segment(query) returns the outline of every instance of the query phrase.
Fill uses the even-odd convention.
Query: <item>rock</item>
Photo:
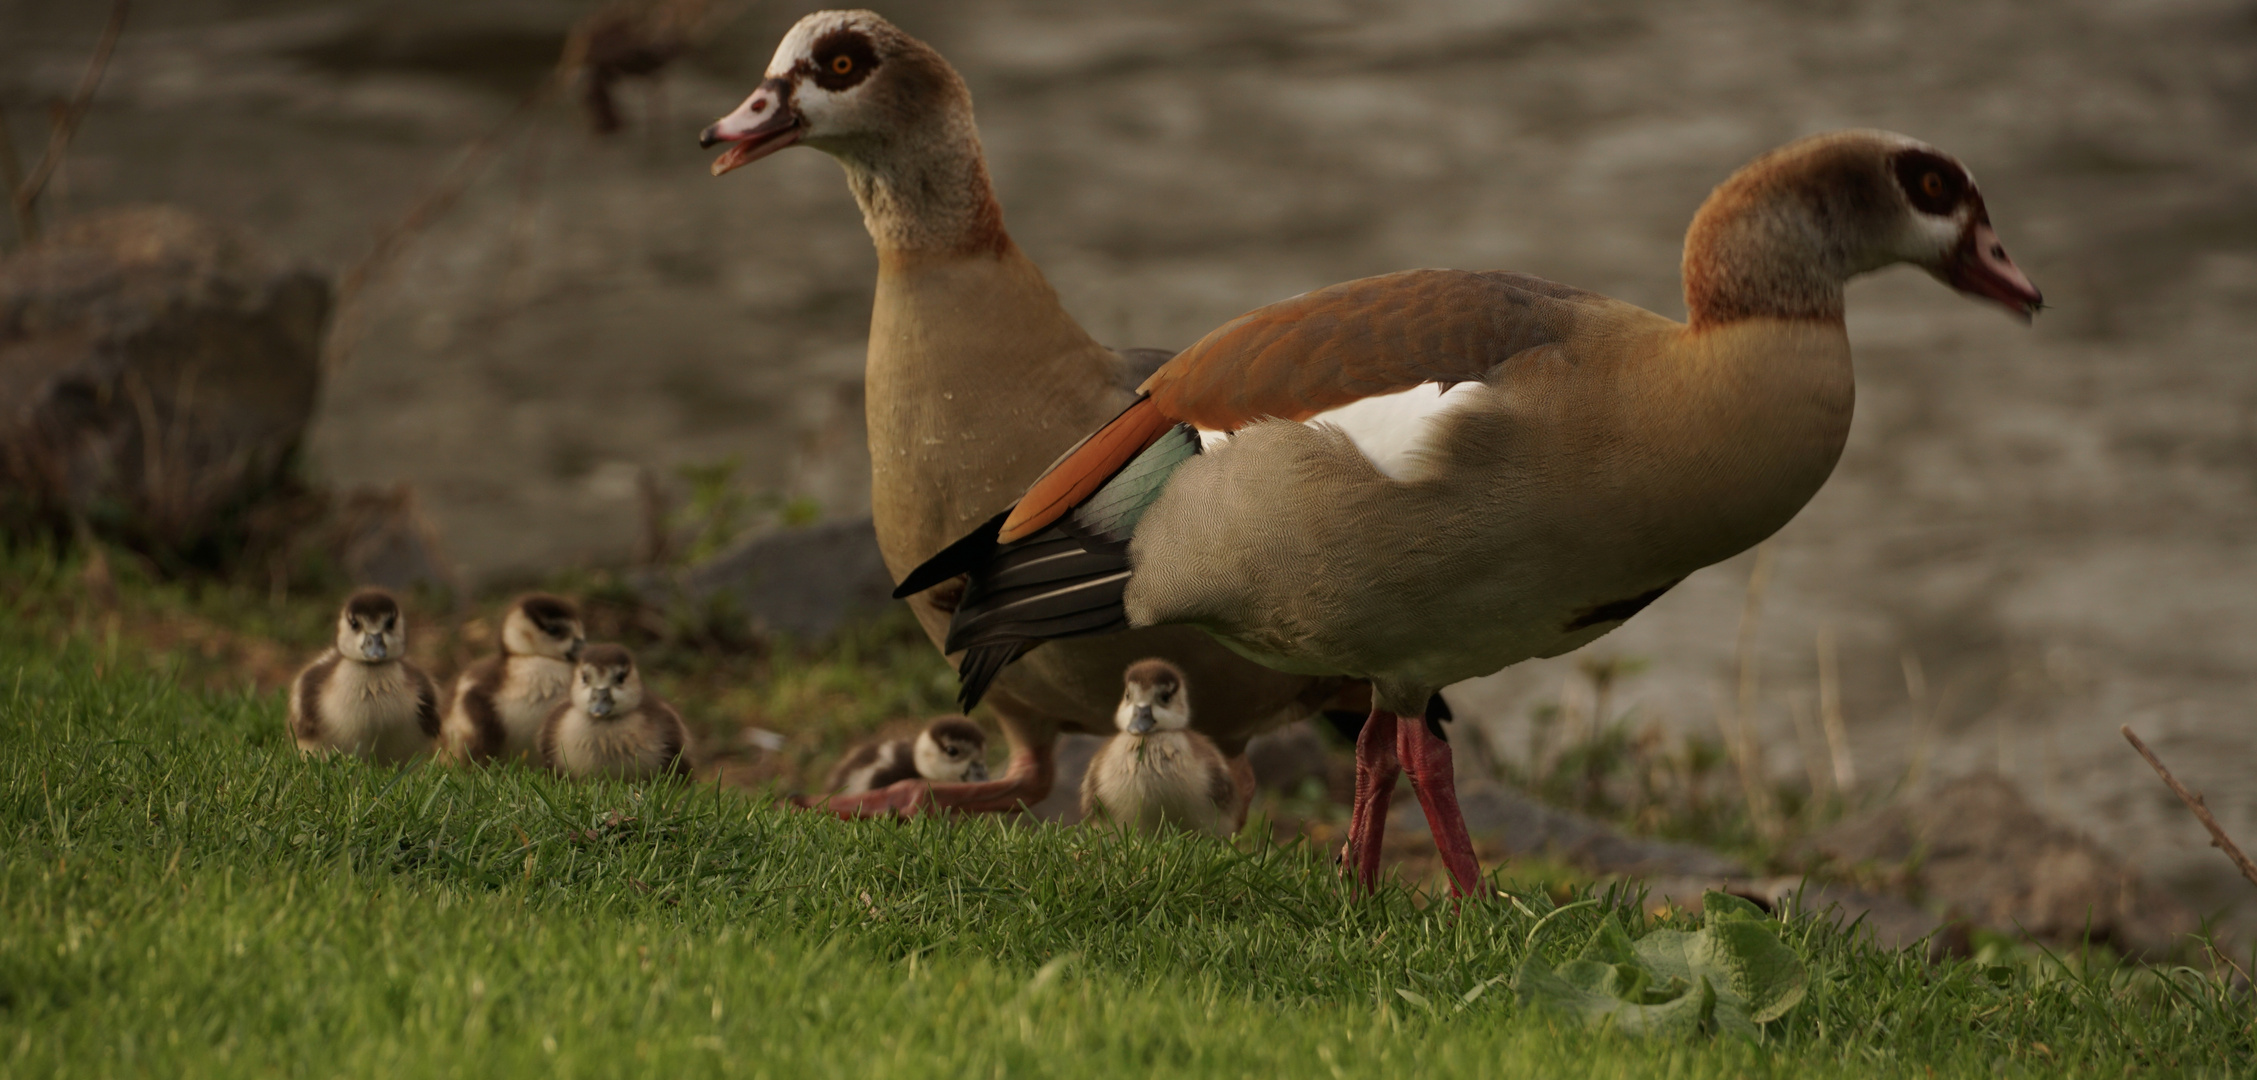
[[[388,488],[364,487],[350,492],[337,508],[333,525],[334,544],[340,565],[355,583],[405,591],[421,585],[452,590],[459,584],[440,546],[437,530],[423,514],[411,484],[403,482]]]
[[[853,618],[883,611],[890,603],[894,582],[880,554],[871,519],[863,517],[765,533],[751,538],[680,574],[675,580],[645,579],[643,590],[645,601],[664,608],[674,599],[686,600],[698,609],[733,621],[740,620],[755,634],[786,634],[805,639],[826,637]]]
[[[1583,814],[1551,807],[1529,796],[1487,780],[1471,779],[1460,782],[1458,799],[1469,831],[1476,841],[1488,840],[1515,854],[1548,854],[1593,872],[1662,877],[1745,878],[1750,872],[1740,861],[1694,845],[1636,837]],[[1416,799],[1399,797],[1391,816],[1390,828],[1415,833],[1430,831]]]
[[[284,479],[314,409],[321,383],[321,347],[331,294],[325,277],[262,252],[247,236],[175,208],[146,205],[109,211],[68,222],[33,247],[0,261],[0,524],[15,530],[59,527],[76,517],[112,537],[153,550],[177,553],[208,541],[238,523],[242,511]]]
[[[1334,750],[1327,735],[1311,722],[1304,720],[1253,737],[1247,745],[1246,754],[1259,786],[1281,792],[1296,792],[1311,779],[1330,785],[1337,766],[1348,761],[1347,755]]]
[[[2033,809],[2013,784],[1994,774],[1978,774],[1954,782],[1919,799],[1902,802],[1841,822],[1804,843],[1799,854],[1818,864],[1901,880],[1907,890],[1947,916],[2002,933],[2017,933],[2052,942],[2076,942],[2089,936],[2138,955],[2167,953],[2181,935],[2199,928],[2195,916],[2172,898],[2146,885],[2135,872],[2084,834]]]
[[[1074,732],[1062,732],[1059,737],[1056,749],[1056,778],[1051,792],[1041,801],[1028,808],[1029,815],[1039,820],[1060,824],[1078,824],[1083,818],[1080,807],[1081,784],[1089,765],[1108,737]]]

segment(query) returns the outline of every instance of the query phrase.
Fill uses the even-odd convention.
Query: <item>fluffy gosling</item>
[[[1114,717],[1121,734],[1109,740],[1091,761],[1082,784],[1081,805],[1086,819],[1108,818],[1119,825],[1148,832],[1171,826],[1220,836],[1228,833],[1237,791],[1227,761],[1212,741],[1189,728],[1191,717],[1182,671],[1163,659],[1146,659],[1131,665],[1124,673],[1124,693]]]
[[[920,778],[940,783],[975,782],[989,779],[984,759],[986,747],[985,732],[965,718],[952,716],[937,719],[916,736],[868,743],[852,751],[833,768],[825,786],[834,793],[853,794],[881,789],[903,780]]]
[[[687,728],[674,710],[644,688],[631,653],[619,645],[589,645],[581,653],[572,678],[569,701],[555,708],[541,728],[538,742],[541,761],[547,768],[574,778],[605,776],[633,780],[690,775],[685,753],[688,742]]]
[[[569,599],[535,593],[513,601],[504,618],[501,637],[502,655],[484,659],[463,672],[456,682],[453,705],[443,725],[442,746],[450,758],[467,763],[485,763],[500,758],[536,756],[536,742],[544,721],[569,694],[576,660],[586,639],[577,608]]]
[[[299,749],[306,754],[347,754],[385,763],[404,763],[429,753],[440,728],[436,688],[430,677],[406,658],[406,622],[396,599],[381,589],[364,589],[349,596],[339,613],[334,644],[296,677],[289,700],[288,725]]]

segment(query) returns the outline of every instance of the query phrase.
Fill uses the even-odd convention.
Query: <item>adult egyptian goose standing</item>
[[[569,696],[575,663],[586,640],[577,608],[570,600],[546,594],[531,594],[515,600],[505,612],[501,634],[501,654],[478,662],[458,676],[453,704],[446,718],[441,739],[443,751],[455,761],[482,764],[498,758],[535,757],[538,736],[546,717]]]
[[[1150,659],[1131,665],[1123,675],[1124,691],[1114,719],[1120,732],[1093,757],[1084,776],[1080,809],[1088,820],[1108,820],[1121,826],[1149,832],[1171,827],[1225,836],[1244,821],[1234,816],[1235,786],[1230,767],[1211,741],[1189,728],[1192,714],[1183,674],[1166,660]]]
[[[602,776],[631,780],[646,780],[665,776],[688,777],[688,731],[676,711],[645,688],[630,651],[618,645],[600,644],[583,649],[574,668],[569,699],[555,707],[541,727],[537,742],[540,761],[549,769],[574,779]]]
[[[1358,781],[1345,860],[1365,888],[1375,884],[1386,794],[1407,766],[1459,893],[1479,889],[1478,867],[1455,803],[1449,748],[1420,716],[1438,688],[1529,658],[1564,654],[1614,629],[1690,573],[1745,550],[1786,524],[1830,475],[1849,432],[1854,387],[1842,298],[1848,278],[1904,261],[2027,319],[2041,297],[2000,245],[1973,179],[1958,161],[1904,136],[1862,130],[1801,139],[1754,161],[1718,186],[1694,217],[1683,256],[1688,323],[1522,274],[1419,270],[1348,282],[1262,308],[1219,328],[1153,374],[1138,401],[1051,468],[1017,504],[909,575],[904,592],[972,573],[945,645],[968,652],[961,670],[975,677],[1060,631],[1194,624],[1251,658],[1288,671],[1369,678],[1374,709],[1358,740]]]
[[[879,266],[867,361],[866,399],[876,530],[886,562],[897,578],[1008,503],[1079,437],[1119,412],[1166,354],[1146,349],[1119,354],[1098,344],[1065,312],[1044,277],[1008,236],[990,183],[964,82],[936,51],[868,11],[825,11],[804,17],[782,40],[760,86],[735,111],[704,131],[705,145],[731,144],[712,166],[718,176],[797,143],[823,150],[841,162],[877,249]],[[1108,734],[1123,667],[1144,656],[1163,656],[1183,667],[1203,689],[1202,728],[1235,756],[1253,734],[1313,711],[1338,681],[1287,675],[1245,661],[1189,628],[1159,628],[1040,649],[995,683],[989,700],[1013,753],[1001,779],[926,790],[920,781],[828,801],[840,813],[898,812],[930,804],[966,810],[1004,810],[1039,801],[1054,783],[1053,744],[1060,727]],[[912,608],[936,644],[944,639],[956,589],[940,589],[912,600]]]
[[[288,726],[300,750],[306,754],[344,753],[386,763],[402,763],[429,754],[440,729],[438,694],[431,677],[406,658],[406,623],[396,598],[381,589],[362,589],[349,596],[338,615],[333,645],[294,679],[289,705]]]

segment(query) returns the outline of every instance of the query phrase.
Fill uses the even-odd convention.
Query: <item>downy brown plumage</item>
[[[482,764],[500,758],[530,758],[537,754],[536,740],[543,722],[569,692],[575,662],[586,639],[577,608],[569,599],[534,593],[514,601],[503,616],[500,655],[477,662],[458,676],[452,707],[446,717],[441,741],[443,750],[455,762]]]
[[[985,763],[986,735],[979,727],[963,717],[946,716],[935,719],[914,737],[881,740],[863,744],[844,756],[834,767],[826,781],[825,790],[835,794],[858,794],[882,789],[903,780],[918,779],[939,783],[979,782],[989,778]]]
[[[307,754],[344,753],[384,763],[403,763],[429,754],[440,729],[438,690],[428,675],[406,658],[406,624],[396,598],[381,589],[362,589],[349,596],[339,613],[334,644],[295,678],[289,701],[288,724],[297,746]]]
[[[1901,135],[1859,131],[1803,139],[1756,160],[1717,187],[1689,228],[1684,265],[1689,321],[1682,324],[1619,301],[1519,274],[1420,270],[1349,282],[1259,309],[1213,332],[1151,376],[1139,401],[1049,470],[1018,505],[910,575],[904,591],[970,572],[947,646],[969,650],[963,671],[981,672],[1054,633],[1063,613],[1104,607],[1129,626],[1197,625],[1251,658],[1286,671],[1370,679],[1375,709],[1359,741],[1359,786],[1348,855],[1361,881],[1376,880],[1379,828],[1400,755],[1416,784],[1459,890],[1480,887],[1451,786],[1449,749],[1424,715],[1438,688],[1529,658],[1561,655],[1610,631],[1692,572],[1750,547],[1788,522],[1831,473],[1849,430],[1854,389],[1841,295],[1849,277],[1904,261],[2027,319],[2041,297],[2003,252],[1973,180],[1957,161]]]
[[[1149,659],[1131,665],[1123,675],[1124,690],[1114,717],[1119,732],[1092,758],[1082,784],[1081,808],[1086,819],[1146,831],[1174,827],[1221,836],[1232,832],[1244,819],[1236,810],[1241,804],[1230,766],[1211,741],[1190,728],[1192,712],[1182,672],[1165,660]]]
[[[689,776],[687,728],[673,708],[645,689],[630,651],[618,645],[600,644],[584,648],[573,671],[569,700],[557,705],[544,721],[537,739],[539,758],[545,767],[572,778],[607,777],[631,780]]]
[[[1133,389],[1166,354],[1113,352],[1092,340],[1062,308],[1055,293],[1005,231],[980,148],[969,94],[955,71],[933,50],[869,11],[829,11],[807,16],[783,39],[760,87],[738,109],[705,131],[705,144],[729,143],[713,170],[723,174],[784,147],[804,142],[841,162],[879,254],[865,392],[876,526],[884,557],[896,578],[1011,502],[1055,457],[1133,400]],[[1235,755],[1251,735],[1314,710],[1339,681],[1281,674],[1242,660],[1194,629],[1161,628],[1085,639],[1035,650],[996,683],[988,701],[1013,749],[1007,774],[998,781],[934,789],[932,802],[955,809],[1002,810],[1041,800],[1053,782],[1052,748],[1059,728],[1109,732],[1120,671],[1133,660],[1158,654],[1180,664],[1203,688],[1202,728]],[[841,813],[898,812],[926,804],[923,790],[910,784],[901,791],[829,800]],[[912,599],[911,607],[936,644],[944,638],[957,590],[943,589]]]

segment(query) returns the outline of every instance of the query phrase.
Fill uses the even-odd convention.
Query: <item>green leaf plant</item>
[[[1710,891],[1703,898],[1704,925],[1700,931],[1656,930],[1634,942],[1610,913],[1576,957],[1554,969],[1536,941],[1514,979],[1514,989],[1523,1008],[1571,1019],[1587,1028],[1609,1028],[1626,1034],[1680,1038],[1726,1033],[1761,1042],[1764,1023],[1780,1018],[1805,999],[1808,978],[1802,960],[1781,940],[1776,924],[1758,906],[1736,896]]]

